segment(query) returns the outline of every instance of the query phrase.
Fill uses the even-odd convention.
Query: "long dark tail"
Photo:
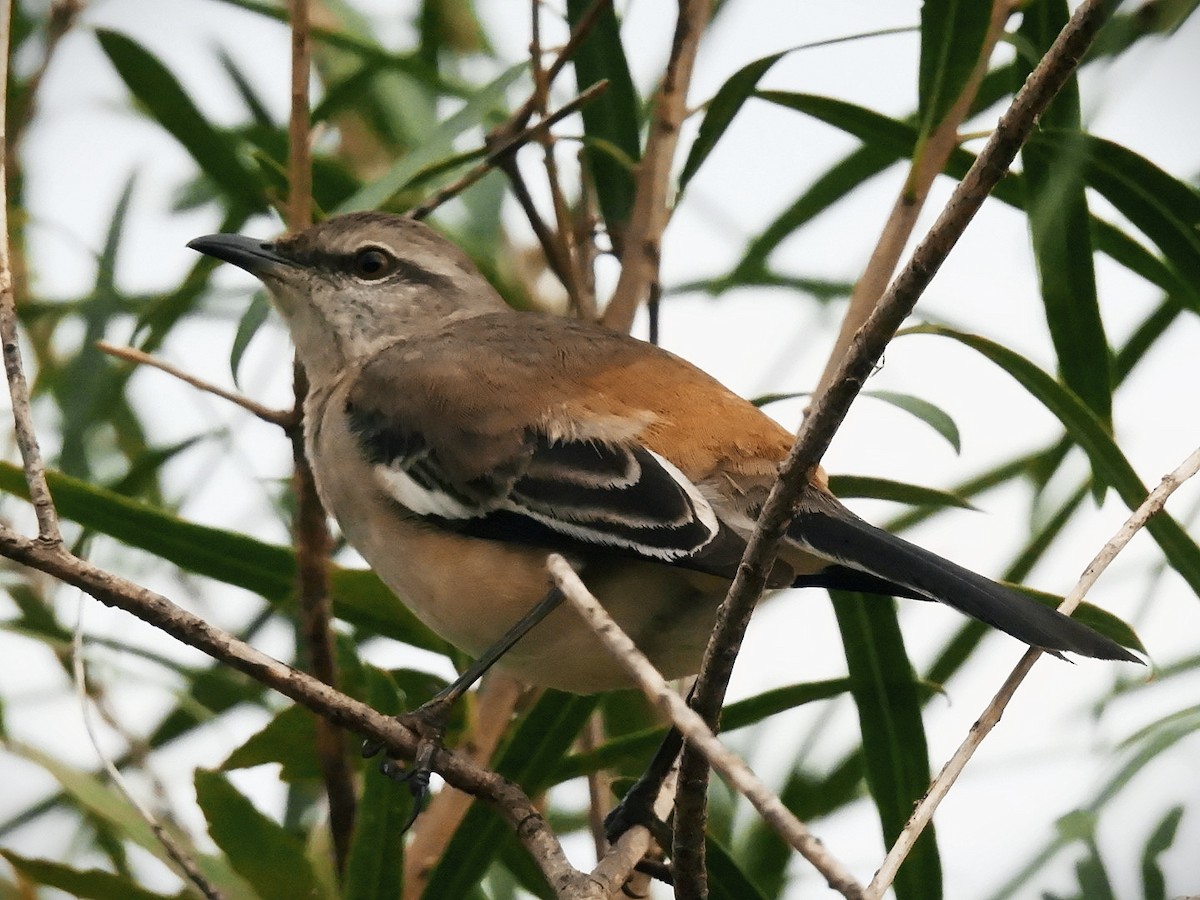
[[[939,601],[1001,630],[1025,643],[1058,655],[1063,650],[1094,658],[1142,662],[1127,650],[1091,628],[1029,598],[865,522],[830,498],[827,509],[809,509],[797,515],[789,529],[789,538],[804,549],[835,563],[823,572],[798,578],[795,586],[812,585]]]

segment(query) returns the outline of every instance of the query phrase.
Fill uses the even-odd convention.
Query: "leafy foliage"
[[[232,300],[207,259],[152,292],[125,286],[149,180],[141,172],[107,172],[114,196],[90,283],[63,294],[44,292],[55,259],[39,251],[31,225],[52,222],[16,164],[10,188],[16,291],[55,499],[77,548],[195,604],[230,630],[303,664],[294,599],[296,553],[279,542],[290,526],[290,502],[273,459],[291,460],[287,436],[276,432],[247,450],[233,435],[251,425],[158,387],[168,378],[114,361],[95,346],[101,338],[218,361],[249,392],[259,385],[273,331],[264,298]],[[1044,354],[992,330],[989,315],[916,327],[896,346],[947,346],[1002,373],[1045,428],[998,409],[1020,450],[972,446],[972,432],[939,404],[937,384],[866,392],[915,418],[921,436],[977,474],[931,486],[891,476],[889,438],[871,443],[880,472],[830,477],[839,494],[901,504],[896,531],[980,509],[995,491],[1028,504],[1028,519],[1004,578],[1022,582],[1108,494],[1132,509],[1146,496],[1149,477],[1121,425],[1134,373],[1146,379],[1200,311],[1200,191],[1145,150],[1091,132],[1078,83],[1070,83],[989,202],[1028,230],[1025,260],[1041,316],[1022,327],[1044,339]],[[991,7],[968,0],[928,0],[913,25],[921,41],[908,69],[883,75],[912,86],[908,116],[823,88],[815,94],[787,66],[816,59],[835,72],[835,50],[882,38],[863,34],[770,53],[770,22],[756,21],[736,59],[699,58],[722,77],[679,145],[676,217],[700,207],[730,154],[750,184],[758,148],[793,127],[839,140],[838,150],[800,180],[779,175],[765,198],[740,190],[738,227],[723,230],[730,258],[696,258],[686,281],[664,284],[666,322],[680,294],[705,292],[715,307],[778,292],[826,317],[860,274],[793,253],[827,216],[856,215],[898,166],[917,160],[964,91],[983,129],[1040,58],[1069,14],[1064,0],[1033,0],[1008,38],[1017,58],[981,61]],[[248,679],[121,629],[93,641],[93,700],[117,721],[115,765],[134,773],[195,759],[162,799],[164,828],[193,853],[203,874],[229,897],[397,897],[409,875],[400,830],[409,813],[408,792],[356,760],[357,822],[340,872],[330,849],[313,720]],[[398,50],[395,29],[340,2],[314,4],[313,195],[318,212],[412,208],[487,156],[486,134],[535,91],[529,59],[500,51],[515,25],[479,16],[469,3],[429,0],[411,6]],[[929,705],[965,682],[989,631],[973,622],[914,647],[890,603],[838,595],[832,605],[843,648],[833,673],[756,693],[726,707],[727,739],[752,755],[801,720],[805,735],[785,766],[766,765],[786,805],[815,826],[873,808],[873,835],[890,843],[930,779]],[[142,124],[165,136],[190,167],[159,206],[185,222],[202,215],[225,231],[256,228],[287,198],[288,131],[249,47],[171,32],[187,54],[166,50],[130,20],[87,31],[52,5],[16,4],[8,139],[19,163],[54,124],[39,66],[85,42]],[[171,897],[164,850],[139,812],[73,747],[27,740],[37,713],[20,683],[0,683],[0,764],[36,771],[51,784],[36,801],[15,793],[0,814],[0,899],[51,887],[78,897]],[[552,47],[584,29],[570,65],[577,90],[606,80],[607,90],[543,141],[556,167],[577,166],[542,214],[618,255],[634,202],[658,74],[648,80],[645,36],[611,6],[568,0]],[[1155,719],[1123,732],[1089,804],[1028,823],[1046,844],[1029,863],[1000,855],[993,867],[1012,875],[997,897],[1041,890],[1050,864],[1070,864],[1078,898],[1118,896],[1125,877],[1100,835],[1114,804],[1137,778],[1196,741],[1200,712],[1169,693],[1200,671],[1194,651],[1160,661],[1156,681],[1120,680],[1096,704],[1097,713],[1156,691]],[[584,698],[548,693],[521,711],[491,765],[543,802],[560,833],[586,831],[588,818],[560,785],[604,769],[622,783],[637,775],[664,731],[638,698],[624,694]],[[330,570],[343,689],[391,715],[432,695],[461,658],[368,573],[341,555]],[[445,207],[437,218],[516,306],[561,299],[553,263],[519,249],[532,243],[499,172],[490,173]],[[425,897],[554,896],[499,815],[476,803],[428,870]],[[713,789],[708,848],[710,897],[792,897],[816,885],[777,837],[720,788]],[[6,567],[5,645],[51,668],[61,694],[75,616],[40,575]],[[1172,601],[1169,580],[1200,596],[1200,554],[1185,509],[1160,514],[1147,527],[1156,555],[1142,586],[1146,609]],[[1131,839],[1144,900],[1195,888],[1172,883],[1170,860],[1199,810],[1164,799]],[[1084,65],[1093,72],[1195,26],[1195,2],[1173,2],[1116,15]],[[894,886],[900,900],[941,897],[945,850],[928,830]],[[286,46],[283,5],[245,0],[194,0],[200,14],[226,15]],[[1112,613],[1085,605],[1079,617],[1128,646],[1144,649],[1135,629]],[[6,516],[25,516],[21,467],[0,462]],[[705,40],[722,45],[742,3],[724,3]],[[33,856],[26,838],[66,823],[72,835]],[[213,499],[224,467],[242,468],[242,495]],[[138,685],[140,706],[109,701],[107,681]],[[961,180],[976,155],[958,145],[943,176]],[[793,399],[805,385],[772,383],[761,403]],[[572,98],[566,77],[542,98],[553,109]],[[1124,284],[1153,292],[1154,302],[1124,301]],[[406,654],[402,665],[378,664],[381,645]],[[450,742],[469,736],[471,715],[460,711]],[[1171,371],[1156,390],[1178,393],[1183,376]],[[535,149],[515,158],[532,182]]]

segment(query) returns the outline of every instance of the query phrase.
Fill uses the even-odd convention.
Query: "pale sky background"
[[[32,267],[42,296],[73,296],[86,291],[123,180],[136,170],[137,186],[117,278],[127,292],[164,290],[176,284],[193,260],[185,241],[218,227],[214,212],[170,213],[171,196],[194,166],[172,138],[136,114],[89,28],[119,29],[161,56],[209,116],[231,125],[243,114],[213,52],[221,46],[248,72],[278,118],[286,114],[288,39],[285,27],[222,4],[195,0],[97,0],[62,46],[46,79],[38,119],[25,144]],[[1113,770],[1111,745],[1195,696],[1196,678],[1169,691],[1144,691],[1092,723],[1088,708],[1124,670],[1113,663],[1042,661],[937,815],[947,898],[984,898],[1051,838],[1055,818],[1087,802]],[[826,458],[827,469],[944,487],[1057,434],[1051,416],[992,364],[943,339],[915,335],[895,342],[869,388],[917,393],[951,413],[963,434],[961,457],[924,425],[874,400],[858,402]],[[727,272],[751,234],[775,217],[817,173],[856,144],[833,128],[752,101],[696,179],[667,236],[663,257],[667,285]],[[159,445],[224,426],[229,431],[170,464],[167,485],[189,518],[280,543],[288,538],[267,507],[276,482],[290,470],[289,449],[278,434],[224,403],[148,370],[135,376],[132,391],[150,414]],[[810,389],[823,367],[840,313],[785,290],[742,290],[720,298],[674,297],[664,306],[662,342],[745,395]],[[1139,151],[1178,177],[1200,172],[1200,124],[1194,92],[1200,80],[1200,21],[1167,41],[1147,40],[1118,64],[1093,67],[1083,84],[1085,117],[1094,131]],[[921,302],[917,316],[948,321],[1005,343],[1044,367],[1053,365],[1022,217],[989,202]],[[744,63],[802,43],[918,22],[918,3],[744,0],[732,3],[700,54],[690,100],[701,103]],[[1152,485],[1200,443],[1194,393],[1200,366],[1200,325],[1189,314],[1115,398],[1116,437],[1146,484]],[[1194,735],[1157,762],[1103,815],[1100,839],[1119,897],[1140,897],[1138,858],[1149,829],[1172,803],[1188,806],[1174,848],[1162,858],[1172,891],[1200,893],[1200,807],[1199,742]],[[915,34],[876,38],[790,55],[764,79],[765,87],[832,95],[900,116],[916,105]],[[829,604],[816,592],[774,600],[757,615],[734,680],[734,698],[778,685],[841,675],[841,647]],[[19,687],[6,715],[15,736],[80,765],[93,765],[94,753],[57,667],[33,642],[0,633],[0,680]],[[861,269],[903,177],[895,168],[786,243],[772,260],[776,270],[851,281]],[[1026,528],[1028,497],[1012,490],[984,496],[980,512],[948,512],[914,534],[929,548],[993,576],[1010,560]],[[926,720],[934,771],[947,759],[1022,651],[1013,640],[991,637],[947,696],[931,703]],[[228,360],[237,315],[253,284],[246,274],[229,269],[215,279],[233,293],[215,305],[231,315],[179,330],[160,355],[210,381],[231,385]],[[148,566],[144,555],[101,540],[92,557],[229,626],[258,608],[241,592]],[[215,764],[265,721],[260,713],[229,718],[222,733],[172,747],[154,761],[186,823],[205,834],[191,794],[191,769]],[[1139,629],[1155,663],[1168,663],[1200,649],[1200,604],[1177,576],[1168,573]],[[1127,513],[1112,497],[1100,510],[1088,504],[1029,583],[1063,594]],[[160,669],[96,652],[95,669],[134,728],[169,701]],[[867,799],[814,827],[835,854],[867,881],[884,853],[873,808]],[[241,369],[241,389],[264,402],[285,405],[290,391],[290,347],[275,321],[255,339]],[[621,2],[636,80],[651,85],[669,44],[673,3]],[[1156,545],[1141,535],[1104,577],[1089,598],[1127,619],[1142,611]],[[1101,300],[1111,342],[1118,344],[1158,300],[1157,292],[1100,258]],[[768,777],[780,774],[811,732],[821,711],[803,709],[755,736],[750,761]],[[914,663],[923,668],[960,621],[943,606],[907,603],[900,618]],[[524,58],[529,35],[526,5],[480,1],[500,53],[509,63]],[[127,617],[85,602],[90,633],[117,634],[194,663],[197,655]],[[5,814],[53,788],[43,769],[0,755]],[[835,760],[856,733],[855,712],[846,700],[809,752],[814,760]],[[409,30],[389,19],[394,2],[357,0],[397,46],[408,46]],[[18,852],[50,854],[67,835],[27,829],[10,842]],[[1036,884],[1041,889],[1070,891],[1072,851]],[[251,771],[234,779],[270,808],[281,799]],[[1191,520],[1200,492],[1189,484],[1169,507],[1179,519]],[[811,871],[797,862],[794,897],[824,896]],[[380,644],[372,661],[391,666],[412,661],[397,648]],[[289,636],[280,629],[256,641],[262,650],[285,654]],[[1066,492],[1085,469],[1078,456],[1049,491]],[[888,504],[855,502],[855,508],[879,523],[896,513]],[[952,186],[943,179],[922,218],[926,228]],[[800,404],[770,408],[788,427],[795,427]],[[246,231],[267,237],[280,226],[263,218]],[[590,842],[569,844],[582,866]],[[78,595],[61,590],[63,609],[73,609]],[[116,328],[107,339],[124,342],[129,333]]]

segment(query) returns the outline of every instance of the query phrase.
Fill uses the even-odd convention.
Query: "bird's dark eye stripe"
[[[296,264],[316,269],[329,274],[346,274],[362,277],[355,265],[356,259],[366,250],[372,248],[362,248],[352,253],[330,253],[307,250],[298,252],[294,249],[289,255]],[[378,248],[382,252],[388,255],[391,260],[391,269],[380,281],[403,283],[423,284],[436,289],[449,289],[452,281],[445,276],[431,271],[409,260],[395,258],[388,251]]]

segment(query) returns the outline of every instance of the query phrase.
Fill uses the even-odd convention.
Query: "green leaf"
[[[81,870],[72,868],[47,859],[34,859],[21,856],[11,851],[0,849],[0,855],[27,879],[38,886],[56,888],[75,898],[86,898],[90,900],[167,900],[171,896],[153,892],[142,887],[127,877],[98,869]],[[174,897],[179,898],[190,896],[186,891]]]
[[[889,391],[864,391],[863,395],[883,401],[907,412],[933,429],[951,445],[957,454],[961,452],[961,443],[960,434],[956,424],[951,416],[935,404],[914,395]]]
[[[707,875],[710,900],[767,900],[766,896],[742,868],[741,861],[723,844],[709,834],[706,838],[706,853]]]
[[[263,900],[293,900],[300,897],[312,897],[319,882],[310,860],[306,856],[304,841],[264,815],[219,773],[198,769],[195,774],[196,797],[208,823],[209,834],[237,873],[249,883]]]
[[[295,558],[290,548],[267,544],[244,535],[187,522],[148,505],[55,472],[46,473],[61,516],[153,554],[180,567],[259,594],[275,604],[289,598],[294,588]],[[448,652],[448,645],[417,620],[371,571],[334,568],[331,572],[331,588],[337,616],[356,625],[435,652]],[[27,488],[20,468],[0,461],[0,490],[27,498]]]
[[[253,338],[268,319],[271,307],[264,291],[256,291],[253,295],[251,301],[240,318],[230,353],[230,369],[235,385],[240,385],[238,378],[240,367],[244,354]]]
[[[554,767],[574,741],[598,702],[597,696],[574,696],[548,690],[524,717],[496,761],[495,771],[520,784],[530,796],[551,785]],[[471,808],[443,853],[442,859],[432,872],[425,891],[427,897],[465,897],[481,882],[502,841],[514,840],[511,830],[494,811],[482,804],[475,804]]]
[[[169,70],[155,57],[127,36],[109,30],[98,30],[97,36],[101,46],[127,87],[152,118],[182,144],[203,172],[219,186],[232,206],[255,212],[267,210],[267,205],[261,186],[249,167],[233,149],[229,136],[218,131],[205,118]]]
[[[1144,900],[1167,900],[1166,882],[1157,859],[1173,845],[1185,807],[1178,805],[1171,808],[1156,825],[1144,846],[1141,861],[1141,869]]]
[[[688,183],[706,159],[762,78],[778,60],[792,50],[786,50],[754,61],[744,66],[725,81],[707,105],[705,116],[699,128],[680,176],[678,189],[681,194]]]
[[[1114,227],[1092,217],[1091,222],[1096,247],[1122,264],[1134,254],[1146,263],[1133,271],[1153,280],[1177,268],[1182,273],[1167,284],[1152,280],[1169,292],[1182,288],[1191,307],[1200,309],[1200,263],[1196,242],[1200,239],[1170,208],[1188,210],[1194,221],[1195,192],[1134,153],[1089,137],[1087,183],[1099,191],[1165,252],[1166,266],[1146,260],[1138,245]],[[806,94],[759,90],[755,96],[819,119],[860,139],[866,146],[842,161],[848,170],[831,179],[832,187],[847,192],[854,186],[853,176],[861,169],[865,178],[871,165],[881,171],[887,164],[911,157],[917,142],[917,130],[913,125],[840,100]],[[820,207],[808,195],[816,191],[817,184],[797,204],[800,214],[792,218],[792,209],[782,215],[752,243],[733,273],[715,283],[726,286],[759,277],[768,254],[813,214],[810,206]],[[1023,209],[1024,197],[1020,175],[1010,172],[996,187],[991,197],[1016,208]],[[960,148],[951,155],[945,174],[961,179],[974,161],[974,155]],[[1055,131],[1049,130],[1033,136],[1031,143],[1055,140]],[[1169,204],[1158,201],[1160,196],[1170,198]]]
[[[1132,511],[1146,499],[1148,491],[1101,421],[1070,391],[1049,375],[1016,353],[985,338],[939,326],[920,326],[907,332],[939,335],[953,339],[975,350],[1007,372],[1060,421],[1072,439],[1086,451],[1093,464],[1095,477],[1113,488]],[[1148,521],[1146,529],[1158,544],[1172,566],[1200,597],[1200,548],[1164,509]]]
[[[926,792],[930,779],[927,745],[923,726],[918,681],[909,662],[897,620],[895,603],[848,592],[830,591],[846,655],[852,695],[857,707],[868,783],[879,814],[885,844],[890,847],[903,828],[915,802]],[[894,887],[898,900],[936,900],[942,895],[941,867],[933,828],[927,828],[898,872]]]
[[[756,724],[771,716],[805,704],[835,697],[849,690],[849,682],[844,678],[823,681],[800,683],[774,689],[728,705],[721,712],[721,727],[723,734]],[[630,762],[643,767],[666,734],[666,727],[654,727],[637,730],[608,740],[594,750],[570,754],[555,764],[550,783],[555,784],[605,768],[616,768]]]
[[[624,157],[635,162],[641,159],[639,125],[641,119],[639,98],[634,87],[620,33],[620,26],[612,4],[605,4],[597,15],[591,30],[578,47],[573,58],[578,90],[582,91],[603,80],[608,82],[607,90],[581,110],[585,135],[592,141],[604,141],[617,148]],[[610,231],[618,234],[628,220],[634,203],[635,187],[632,172],[609,155],[598,151],[594,143],[587,146],[585,154],[594,182],[601,211]],[[567,0],[567,21],[574,29],[594,4],[589,0]]]
[[[949,506],[967,509],[976,509],[968,501],[948,491],[881,478],[840,474],[828,476],[830,487],[835,495],[843,499],[856,498],[867,498],[885,500],[917,506]]]
[[[482,125],[503,102],[508,88],[527,68],[526,62],[511,67],[468,99],[464,106],[448,118],[417,147],[398,159],[383,176],[366,184],[338,206],[334,212],[339,213],[382,208],[427,167],[436,163],[443,157],[453,153],[453,139],[467,129]]]
[[[412,800],[410,792],[369,766],[363,780],[362,798],[359,804],[342,887],[342,900],[373,900],[377,898],[400,897],[402,892],[404,839],[400,831],[406,820]],[[373,667],[367,667],[367,704],[384,715],[396,715],[403,711],[404,704],[403,695],[388,673]]]
[[[927,136],[939,126],[963,92],[980,59],[991,16],[991,5],[973,0],[924,0],[921,9],[921,47],[918,75],[919,116],[922,137]]]
[[[1042,128],[1053,127],[1078,134],[1076,139],[1062,139],[1051,146],[1043,142],[1027,143],[1021,150],[1028,220],[1045,313],[1063,381],[1111,428],[1112,406],[1112,384],[1110,355],[1098,302],[1085,182],[1086,146],[1080,133],[1082,123],[1077,79],[1070,78],[1038,121]],[[1042,0],[1026,9],[1019,32],[1039,59],[1047,51],[1071,16],[1065,0]],[[1034,63],[1019,55],[1014,75],[1021,83],[1030,74]]]
[[[1118,144],[1090,136],[1081,136],[1068,131],[1046,129],[1035,137],[1032,144],[1056,147],[1065,142],[1081,142],[1086,163],[1086,181],[1158,247],[1171,266],[1179,271],[1184,282],[1195,292],[1200,281],[1200,194],[1191,186],[1166,172],[1144,157]]]

